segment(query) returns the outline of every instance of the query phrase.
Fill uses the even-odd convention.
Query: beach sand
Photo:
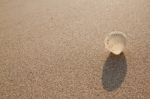
[[[0,0],[0,99],[150,99],[150,0]],[[107,51],[104,46],[104,40],[108,33],[113,31],[120,31],[127,34],[127,46],[121,55],[116,56]]]

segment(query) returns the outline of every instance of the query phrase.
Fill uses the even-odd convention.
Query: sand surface
[[[150,99],[150,0],[0,0],[0,99]],[[113,31],[120,31],[127,34],[127,47],[122,55],[115,56],[107,51],[104,47],[104,40],[106,35]]]

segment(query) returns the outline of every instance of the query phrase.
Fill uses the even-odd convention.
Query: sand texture
[[[0,0],[0,99],[150,99],[150,0]],[[120,31],[127,34],[127,46],[123,53],[117,56],[110,53],[105,49],[104,40],[108,33],[113,31]]]

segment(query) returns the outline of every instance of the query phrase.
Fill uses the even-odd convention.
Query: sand
[[[150,99],[150,26],[150,0],[0,0],[0,99]],[[121,55],[115,56],[107,51],[104,46],[104,40],[107,34],[113,31],[120,31],[127,34],[127,47]]]

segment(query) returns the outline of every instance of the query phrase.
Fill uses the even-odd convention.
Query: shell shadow
[[[127,64],[126,59],[124,53],[122,53],[119,55],[115,55],[111,53],[110,53],[103,67],[102,80],[103,88],[108,91],[112,91],[120,87],[125,78],[127,71]]]

